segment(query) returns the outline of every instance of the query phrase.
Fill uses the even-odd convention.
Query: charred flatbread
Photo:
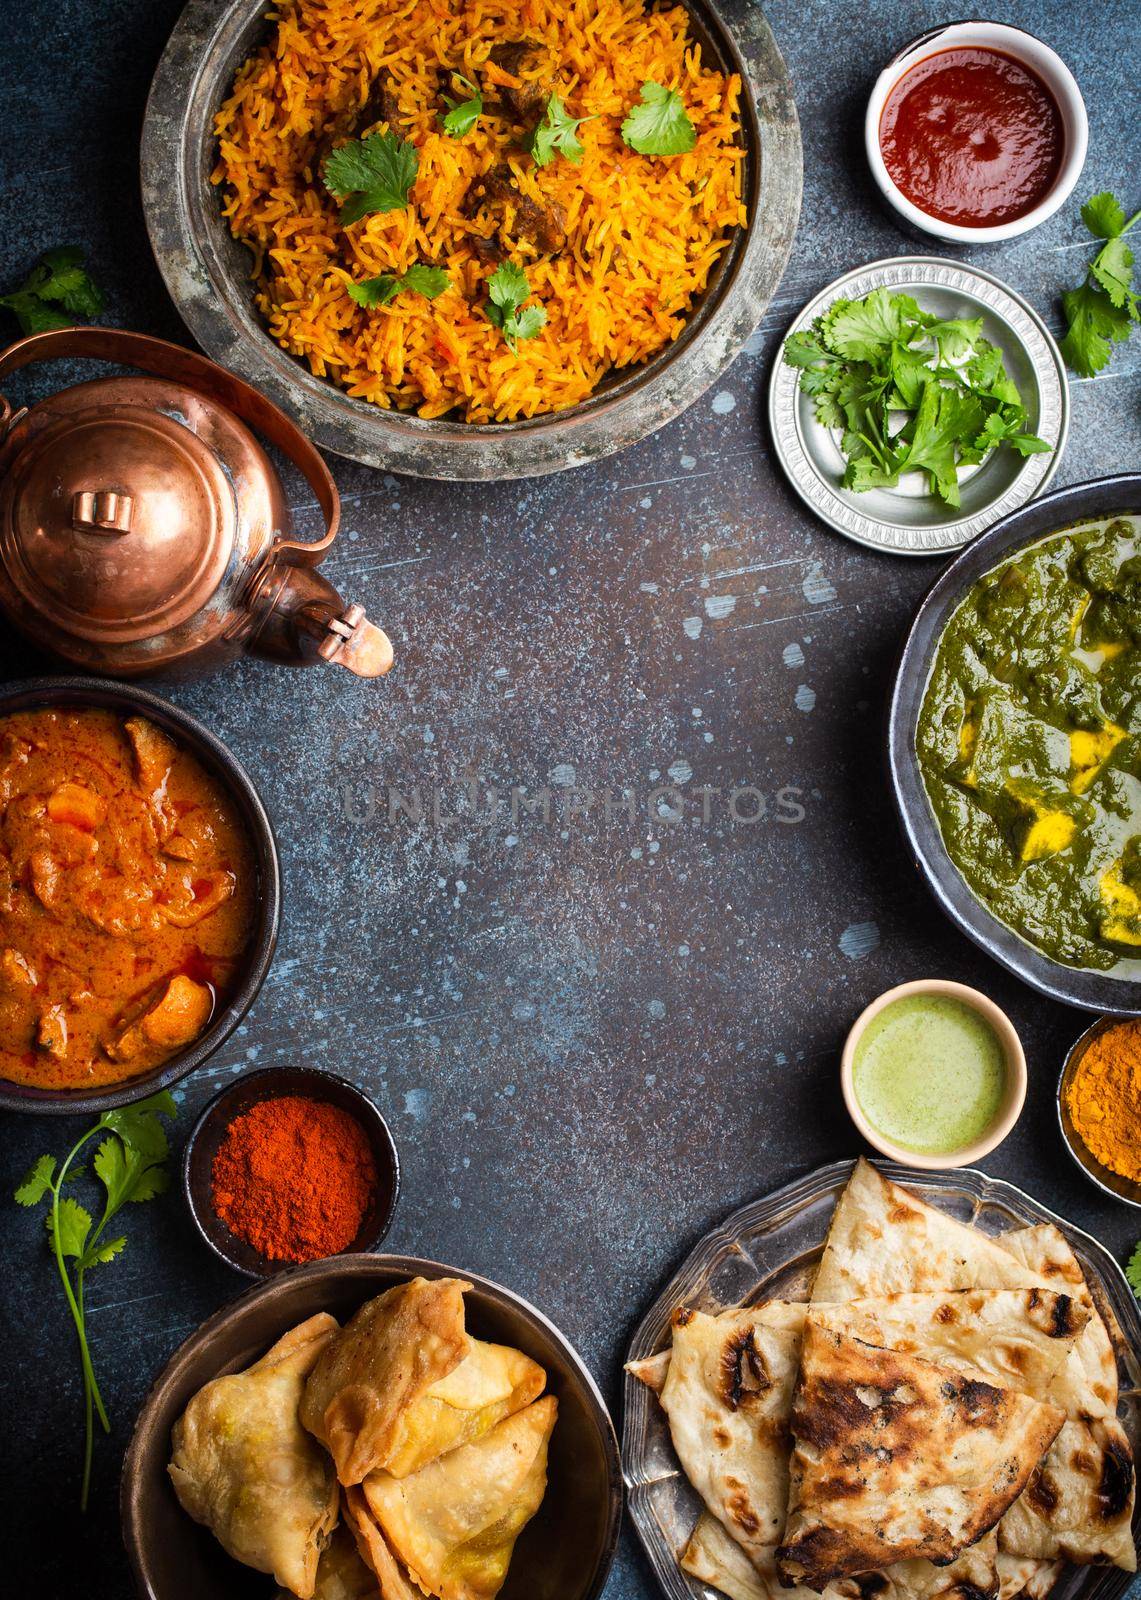
[[[823,1327],[808,1317],[793,1408],[789,1516],[776,1564],[783,1582],[822,1590],[829,1581],[917,1558],[938,1562],[952,1560],[991,1528],[1021,1491],[1065,1420],[1061,1410],[952,1367],[876,1347]]]

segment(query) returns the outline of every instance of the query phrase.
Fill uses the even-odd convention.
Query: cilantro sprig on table
[[[85,252],[78,246],[63,246],[46,251],[21,285],[0,298],[0,305],[16,316],[23,334],[30,334],[73,325],[77,320],[88,320],[99,315],[103,308],[103,296],[84,266]]]
[[[672,156],[689,152],[696,145],[696,130],[686,111],[680,93],[649,80],[641,86],[639,103],[634,106],[621,125],[621,134],[625,143],[639,153],[647,155]]]
[[[1026,431],[1027,415],[1019,391],[1006,372],[1000,351],[982,337],[982,319],[942,319],[923,311],[912,297],[877,289],[860,301],[838,300],[806,330],[790,335],[783,346],[784,361],[800,370],[800,388],[813,399],[817,419],[824,427],[841,432],[841,448],[847,463],[842,485],[857,492],[896,485],[902,472],[925,471],[933,492],[952,508],[960,505],[959,468],[980,463],[992,449],[1004,445],[1024,455],[1051,449],[1047,442]]]
[[[128,1107],[108,1111],[84,1133],[59,1165],[53,1155],[40,1155],[15,1192],[16,1201],[27,1208],[49,1201],[45,1219],[48,1239],[77,1335],[84,1383],[85,1444],[80,1509],[87,1507],[92,1465],[95,1415],[106,1433],[111,1428],[94,1370],[88,1341],[85,1296],[87,1273],[114,1260],[126,1248],[127,1237],[105,1238],[109,1224],[125,1204],[148,1201],[167,1189],[169,1144],[161,1118],[176,1116],[176,1104],[169,1093],[163,1092]],[[100,1220],[62,1189],[87,1175],[75,1162],[81,1151],[100,1134],[105,1134],[91,1164],[104,1192]]]
[[[1081,376],[1091,377],[1104,368],[1110,360],[1112,344],[1127,341],[1133,324],[1141,320],[1141,298],[1132,290],[1133,253],[1124,236],[1141,220],[1141,210],[1127,221],[1123,209],[1111,193],[1104,192],[1092,197],[1081,207],[1081,215],[1092,236],[1105,241],[1089,265],[1085,279],[1079,287],[1061,296],[1068,329],[1060,347],[1067,365]]]
[[[340,221],[346,227],[368,215],[406,209],[418,169],[418,152],[414,145],[390,131],[381,131],[345,144],[330,152],[324,164],[323,177],[326,188],[341,202]]]
[[[466,101],[445,97],[446,112],[441,118],[444,131],[449,137],[462,138],[474,128],[484,109],[483,95],[478,86],[460,74],[455,74],[459,82],[470,96]]]
[[[1125,1269],[1126,1277],[1136,1296],[1141,1300],[1141,1242],[1138,1242]]]
[[[543,116],[530,135],[527,147],[537,166],[545,167],[560,153],[574,165],[579,165],[583,159],[584,148],[577,134],[578,127],[591,118],[576,118],[570,115],[560,97],[553,93],[547,99]]]
[[[347,288],[350,297],[359,305],[368,309],[385,306],[401,292],[415,292],[428,299],[434,299],[449,287],[450,279],[446,271],[438,267],[419,263],[411,265],[403,274],[383,273],[360,283],[348,283]]]
[[[535,337],[547,322],[547,314],[542,306],[524,307],[531,292],[525,273],[513,263],[505,262],[487,280],[489,299],[485,309],[488,320],[503,333],[504,339],[512,351],[516,351],[518,341]]]

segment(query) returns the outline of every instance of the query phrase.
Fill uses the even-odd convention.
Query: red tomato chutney
[[[1020,219],[1041,202],[1055,182],[1062,163],[1065,140],[1062,117],[1057,102],[1045,83],[1027,66],[1000,51],[979,47],[957,47],[936,53],[913,66],[890,91],[881,116],[879,135],[884,164],[895,185],[915,206],[933,218],[966,227],[992,226]]]

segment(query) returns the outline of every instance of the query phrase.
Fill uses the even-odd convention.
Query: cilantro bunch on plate
[[[877,289],[860,301],[838,300],[806,330],[789,335],[782,350],[785,363],[800,369],[800,389],[813,399],[816,418],[824,427],[841,433],[841,449],[847,461],[842,486],[856,492],[896,486],[905,471],[926,472],[932,493],[953,509],[960,505],[959,469],[980,463],[994,448],[1009,447],[1023,456],[1052,449],[1046,441],[1026,431],[1027,413],[1020,394],[1005,369],[1001,352],[982,337],[983,319],[943,319],[924,311],[911,296]]]

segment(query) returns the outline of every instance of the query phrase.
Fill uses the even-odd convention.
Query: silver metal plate
[[[735,1212],[700,1241],[652,1305],[633,1335],[626,1359],[639,1360],[666,1347],[672,1310],[680,1303],[711,1312],[768,1298],[806,1299],[835,1205],[854,1167],[845,1160],[822,1168]],[[991,1235],[1047,1221],[1059,1227],[1073,1249],[1117,1345],[1121,1383],[1120,1417],[1136,1456],[1141,1455],[1141,1309],[1118,1265],[1102,1245],[1011,1185],[970,1168],[936,1174],[878,1161],[878,1169],[948,1214]],[[641,1382],[625,1376],[623,1455],[629,1512],[663,1592],[673,1600],[725,1600],[716,1589],[687,1577],[677,1563],[702,1506],[682,1472],[672,1448],[667,1421],[654,1395]],[[1134,1577],[1116,1568],[1067,1567],[1050,1600],[1120,1600],[1134,1584]],[[1141,1502],[1134,1513],[1133,1537],[1141,1538]]]
[[[838,278],[805,306],[787,331],[803,331],[839,297],[858,299],[879,288],[912,294],[925,309],[944,317],[983,317],[983,336],[1002,350],[1008,373],[1019,388],[1028,412],[1028,429],[1050,442],[1053,451],[1022,458],[1009,448],[996,450],[979,466],[960,474],[962,506],[953,511],[929,492],[921,474],[906,474],[897,488],[856,493],[840,487],[845,465],[837,436],[816,421],[811,399],[800,392],[798,371],[777,358],[769,387],[769,419],[776,455],[796,492],[830,527],[861,544],[902,555],[936,555],[959,549],[1004,515],[1020,507],[1048,485],[1059,465],[1068,434],[1069,400],[1065,368],[1055,341],[1032,307],[999,279],[977,268],[939,258],[915,256],[878,261]]]

